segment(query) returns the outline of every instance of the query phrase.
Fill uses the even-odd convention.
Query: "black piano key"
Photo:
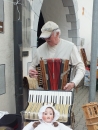
[[[61,97],[60,95],[59,104],[61,104]]]
[[[69,105],[70,103],[70,96],[69,98]]]
[[[55,97],[53,95],[53,105],[55,102]]]
[[[39,94],[38,96],[38,104],[39,102]]]
[[[51,104],[52,102],[52,95],[51,97]]]
[[[37,101],[37,94],[36,96],[36,103]]]
[[[57,95],[56,98],[55,102],[57,105]]]
[[[56,97],[54,95],[53,98],[53,106],[55,106],[56,100],[55,101]]]
[[[40,102],[40,94],[39,96],[39,104]]]
[[[32,97],[32,103],[33,101],[34,94]]]
[[[44,104],[46,101],[46,94],[44,97]]]
[[[47,96],[47,104],[48,102],[48,94]]]
[[[62,103],[63,105],[64,96],[62,96]]]
[[[40,104],[42,100],[42,94],[40,97]]]
[[[47,103],[47,96],[46,94],[46,98],[45,102]]]
[[[54,95],[54,103],[56,103],[56,97]]]
[[[31,94],[29,97],[29,103],[31,100]]]
[[[53,97],[53,105],[54,103],[54,95]]]
[[[66,96],[66,104],[68,104],[68,96]]]

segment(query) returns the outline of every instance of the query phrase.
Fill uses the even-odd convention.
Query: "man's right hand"
[[[38,76],[38,72],[34,69],[30,69],[29,72],[29,76],[32,78],[37,78]]]

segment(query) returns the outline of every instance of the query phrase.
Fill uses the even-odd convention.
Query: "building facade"
[[[17,0],[13,2],[13,0],[0,0],[0,10],[1,8],[0,15],[0,29],[1,27],[0,34],[0,87],[0,103],[2,103],[2,105],[0,105],[0,110],[3,111],[7,111],[10,113],[14,113],[17,111],[18,107],[18,102],[21,98],[25,97],[24,91],[22,89],[22,83],[21,81],[24,76],[28,75],[28,68],[32,61],[33,56],[36,49],[40,44],[42,41],[38,38],[40,34],[40,30],[43,24],[48,21],[52,21],[56,22],[59,26],[61,30],[61,38],[71,41],[76,45],[79,50],[82,47],[84,47],[87,53],[88,60],[90,60],[91,44],[91,36],[92,18],[92,14],[93,0],[89,1],[89,0],[85,2],[85,0],[52,0],[23,0],[19,1]],[[17,30],[17,29],[21,25],[21,29]],[[19,67],[17,64],[19,60]],[[22,104],[22,101],[19,103]],[[16,39],[21,39],[19,40]],[[20,97],[19,99],[17,98]],[[21,107],[20,110],[22,109]],[[18,25],[19,22],[19,26]]]

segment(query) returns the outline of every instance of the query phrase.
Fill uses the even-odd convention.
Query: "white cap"
[[[55,30],[59,29],[59,26],[55,23],[51,21],[48,21],[48,22],[44,24],[41,30],[42,34],[41,32],[40,38],[49,38],[50,37],[52,32]]]

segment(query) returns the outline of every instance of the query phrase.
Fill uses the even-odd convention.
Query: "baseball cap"
[[[41,29],[41,33],[42,32],[40,36],[40,38],[49,38],[52,32],[55,30],[59,29],[59,26],[55,23],[51,21],[47,21],[49,22],[45,23]]]

